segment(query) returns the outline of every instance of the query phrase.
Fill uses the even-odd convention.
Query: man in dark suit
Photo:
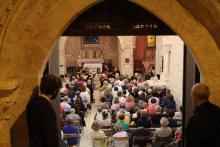
[[[196,108],[193,115],[191,117],[187,126],[186,133],[186,146],[189,147],[220,147],[220,108],[209,102],[208,99],[210,94],[209,87],[205,84],[201,83],[197,83],[199,84],[194,85],[192,89],[191,94],[192,100]]]
[[[57,127],[56,121],[56,117],[55,112],[52,107],[51,100],[55,99],[56,98],[60,88],[61,88],[61,80],[57,77],[53,75],[46,75],[41,79],[40,88],[40,95],[38,95],[34,97],[29,102],[27,106],[27,117],[29,132],[29,147],[59,147],[59,131]]]

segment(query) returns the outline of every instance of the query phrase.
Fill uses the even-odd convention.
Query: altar
[[[104,63],[104,59],[102,58],[87,58],[89,59],[83,58],[85,59],[80,58],[78,59],[77,60],[77,65],[80,67],[86,68],[86,67],[90,69],[88,70],[94,74],[97,73],[98,69],[101,73],[102,71],[102,64]]]
[[[102,72],[102,64],[100,63],[85,63],[83,67],[84,68],[89,68],[89,71],[93,74],[95,74],[99,72]]]
[[[104,61],[102,53],[102,49],[98,48],[93,49],[89,48],[85,48],[81,50],[78,57],[77,62],[77,64],[79,67],[88,68],[90,69],[88,70],[94,74],[98,72],[102,72],[102,65],[104,62]]]

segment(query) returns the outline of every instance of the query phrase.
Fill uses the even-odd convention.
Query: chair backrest
[[[128,147],[129,145],[129,137],[113,137],[113,142],[112,147]]]
[[[155,142],[162,142],[160,141],[165,142],[171,142],[173,138],[171,135],[169,136],[165,137],[161,137],[157,136],[156,135]]]
[[[103,147],[107,147],[107,137],[105,136],[103,137],[95,137],[93,143],[93,147],[99,146]]]
[[[148,140],[148,136],[134,136],[133,139],[133,146],[137,145],[141,146],[140,145],[143,147],[147,147]]]
[[[81,125],[80,121],[73,121],[72,125],[79,127],[81,127]]]
[[[106,136],[111,137],[112,135],[112,129],[111,128],[109,129],[101,129],[105,134]]]
[[[101,129],[111,129],[111,126],[101,126]]]
[[[63,134],[64,139],[74,138],[78,138],[79,136],[79,135],[75,133],[73,134],[65,134],[67,133]]]
[[[129,139],[129,137],[114,137],[114,140],[117,141],[128,141]]]

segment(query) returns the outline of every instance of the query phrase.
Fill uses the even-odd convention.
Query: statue
[[[81,50],[80,54],[81,58],[86,58],[86,51],[85,50]]]
[[[94,50],[90,49],[86,51],[88,52],[88,58],[91,58],[89,59],[94,58],[93,53],[94,55]]]
[[[103,50],[100,49],[96,50],[95,54],[97,55],[94,57],[98,58],[102,58],[103,57],[102,52],[102,51]]]
[[[80,60],[82,56],[81,57],[81,52],[80,50],[78,57]]]

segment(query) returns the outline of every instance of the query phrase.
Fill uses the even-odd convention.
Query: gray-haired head
[[[163,127],[167,127],[169,123],[169,122],[168,118],[164,117],[162,117],[160,121],[161,126]]]
[[[70,113],[75,113],[75,109],[73,108],[71,108],[70,111]]]
[[[75,94],[78,95],[80,94],[80,91],[76,91]]]

